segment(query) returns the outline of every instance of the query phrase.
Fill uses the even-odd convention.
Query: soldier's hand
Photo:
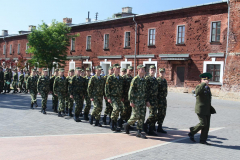
[[[94,99],[92,98],[89,99],[92,101],[94,101]]]
[[[146,102],[146,106],[149,107],[151,106],[149,102]]]
[[[107,97],[104,97],[105,100],[107,100]]]
[[[121,101],[124,102],[124,98],[122,98]]]
[[[111,103],[112,103],[111,99],[108,99],[108,102]]]
[[[135,104],[131,102],[130,105],[131,107],[135,107]]]
[[[48,92],[51,94],[52,94],[52,91]]]
[[[69,97],[73,99],[73,95],[69,95],[71,96]]]
[[[54,94],[57,96],[58,96],[58,94]]]

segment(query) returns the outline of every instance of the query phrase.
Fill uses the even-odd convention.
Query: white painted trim
[[[130,46],[126,46],[126,33],[129,32],[130,32],[130,42],[131,40],[131,32],[129,31],[125,31],[124,34],[124,47],[131,47],[131,44]]]
[[[212,24],[215,22],[220,22],[221,24],[221,20],[217,21],[211,21],[210,32],[210,44],[211,42],[215,42],[217,41],[212,41]],[[221,40],[221,26],[220,29],[220,38],[219,43]]]
[[[21,45],[22,44],[18,43],[18,49],[17,53],[20,54],[20,49]]]
[[[111,61],[107,61],[107,59],[103,59],[105,60],[100,62],[100,67],[101,65],[103,69],[103,65],[110,64],[111,67]],[[106,70],[103,70],[105,75],[109,74],[108,73],[108,69],[106,67]]]
[[[104,35],[103,48],[103,49],[109,49],[109,45],[110,41],[109,38],[110,40],[110,34],[108,33],[107,33],[105,34]],[[108,35],[109,35],[108,38],[108,47],[106,48],[105,43],[106,39],[105,36]]]
[[[213,58],[212,61],[204,61],[203,64],[203,73],[207,72],[207,65],[210,64],[220,64],[220,82],[209,82],[209,84],[218,85],[222,85],[223,83],[223,75],[224,61],[215,61]]]
[[[3,48],[3,55],[7,54],[6,53],[6,45],[4,43]]]
[[[12,44],[10,44],[10,49],[9,53],[11,56],[12,52]]]
[[[147,43],[149,47],[149,42],[150,30],[153,29],[155,30],[155,41],[154,46],[156,43],[156,28],[149,28],[148,31],[148,41],[147,39],[148,43]]]
[[[69,63],[69,70],[72,69],[76,70],[75,69],[75,61],[71,60]],[[70,68],[70,67],[72,63],[74,64],[74,68]]]
[[[73,49],[73,39],[74,37],[75,41],[75,46],[76,48],[76,38],[74,36],[73,38],[71,38],[71,52]],[[75,51],[75,47],[74,49]]]
[[[90,64],[91,67],[90,67],[92,70],[92,61],[88,61],[88,59],[85,60],[87,61],[83,61],[83,64]]]
[[[151,59],[150,57],[148,61],[143,61],[143,65],[145,66],[147,64],[154,64],[156,66],[156,70],[155,77],[157,77],[158,68],[157,67],[157,61],[151,61]]]
[[[176,39],[176,44],[185,44],[185,42],[186,36],[185,38],[186,34],[185,35],[186,31],[186,25],[177,25],[177,30]],[[180,26],[184,26],[185,27],[184,34],[184,43],[178,43],[178,35],[179,29],[178,29]]]
[[[86,51],[88,48],[87,49],[88,44],[88,37],[91,37],[91,35],[87,35],[86,38]],[[90,42],[90,48],[88,49],[91,49],[91,39]]]
[[[132,65],[132,61],[127,61],[127,59],[124,60],[126,61],[121,61],[121,68],[123,68],[123,64],[130,64],[131,67]],[[127,68],[126,67],[126,69],[127,69]]]

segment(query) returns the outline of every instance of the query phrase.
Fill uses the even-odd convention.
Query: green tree
[[[54,66],[52,62],[57,62],[59,67],[63,67],[65,66],[65,62],[67,59],[67,54],[68,48],[70,45],[70,40],[72,37],[76,37],[80,35],[69,35],[71,28],[65,24],[57,21],[53,20],[51,24],[52,25],[47,25],[45,22],[37,27],[39,28],[34,30],[28,35],[29,47],[26,52],[29,53],[33,54],[32,59],[27,61],[30,63],[30,66],[36,66],[40,68],[47,67],[49,70],[50,75],[52,73],[50,72]]]

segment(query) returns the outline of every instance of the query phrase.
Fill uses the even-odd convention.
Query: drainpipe
[[[135,45],[134,58],[134,78],[136,74],[135,71],[136,73],[136,45],[137,41],[136,43],[137,33],[137,24],[135,20],[135,16],[134,15],[133,20],[135,23]]]
[[[230,4],[229,0],[228,1],[228,23],[227,28],[228,26],[227,31],[227,39],[226,52],[225,60],[224,71],[222,72],[225,72],[226,63],[228,54],[228,50],[229,36],[229,29],[230,25],[229,27],[230,20],[230,16],[229,18],[230,14]]]

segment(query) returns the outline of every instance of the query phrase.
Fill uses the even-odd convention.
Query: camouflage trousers
[[[18,83],[17,85],[18,82],[17,81],[13,81],[12,84],[12,85],[14,92],[18,90],[17,89]]]
[[[47,108],[46,105],[47,105],[48,93],[50,92],[46,91],[40,91],[40,94],[42,98],[42,109],[46,109]]]
[[[78,116],[79,116],[81,111],[82,111],[83,106],[83,102],[84,100],[82,95],[78,94],[74,95],[73,96],[76,106],[75,104],[75,115]]]
[[[145,104],[135,104],[135,107],[132,107],[132,114],[130,118],[127,123],[130,125],[132,125],[137,121],[138,121],[137,125],[137,129],[139,130],[143,130],[143,124],[145,120],[146,111],[146,107]]]
[[[37,101],[36,96],[37,98],[37,90],[30,90],[31,100],[31,104],[33,104]]]
[[[5,79],[4,84],[4,88],[5,92],[6,90],[10,91],[10,82],[8,85],[8,83],[6,83],[11,81],[6,81]]]
[[[24,89],[26,89],[26,82],[24,81],[22,86],[23,86]]]
[[[121,97],[115,97],[111,99],[112,103],[111,104],[113,108],[112,114],[111,115],[111,119],[116,122],[117,122],[118,116],[119,118],[119,113],[122,111],[123,107],[123,103],[121,101]]]
[[[96,120],[100,120],[100,118],[103,106],[102,105],[102,97],[96,97],[98,98],[95,97],[93,101],[94,108],[93,109],[92,113],[91,114]]]
[[[67,108],[67,107],[72,110],[73,108],[73,103],[74,101],[71,97],[70,99],[70,94],[68,93],[65,100],[65,108]]]
[[[132,111],[132,107],[130,105],[130,101],[124,99],[124,106],[121,113],[121,119],[127,121],[128,121],[131,116]]]
[[[59,103],[58,111],[61,112],[65,110],[65,104],[66,94],[62,93],[58,93],[58,97]]]
[[[23,90],[23,82],[20,81],[18,84],[18,88],[21,90],[19,91]]]
[[[159,105],[158,103],[157,109],[156,120],[158,123],[159,124],[163,124],[164,119],[165,119],[167,107],[167,101],[165,97],[164,101],[163,99]]]
[[[57,108],[58,104],[58,96],[56,96],[53,92],[52,95],[52,103],[53,109],[56,108]]]
[[[106,107],[104,113],[104,115],[111,115],[113,108],[109,102],[107,102],[109,101],[105,99]]]
[[[4,83],[2,80],[0,83],[0,93],[3,91]]]
[[[150,100],[150,104],[151,106],[149,108],[149,116],[147,120],[146,119],[146,124],[149,124],[151,126],[155,126],[157,114],[157,105],[158,105],[157,101],[157,97],[152,97]]]
[[[91,108],[91,104],[90,97],[88,96],[85,97],[86,104],[84,110],[84,114],[89,114],[89,112]]]

